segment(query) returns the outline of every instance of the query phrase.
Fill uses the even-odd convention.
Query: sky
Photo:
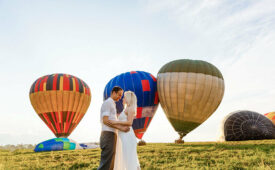
[[[252,110],[262,114],[275,110],[275,4],[274,0],[241,0],[237,1],[225,0],[138,0],[134,1],[118,0],[80,0],[76,1],[68,0],[46,0],[42,1],[28,0],[24,1],[16,0],[0,0],[0,96],[0,145],[13,144],[36,144],[42,141],[55,137],[54,135],[37,115],[31,105],[29,98],[29,90],[33,82],[38,78],[47,74],[60,73],[65,73],[77,76],[86,82],[91,89],[92,99],[89,109],[79,124],[69,137],[78,142],[98,142],[101,129],[99,118],[104,88],[110,79],[122,73],[135,70],[145,71],[157,76],[158,71],[164,64],[177,59],[190,59],[203,60],[213,64],[222,72],[225,82],[225,91],[223,99],[217,110],[204,123],[184,137],[184,141],[214,141],[218,139],[221,127],[221,122],[226,115],[237,110]],[[160,105],[153,119],[143,138],[146,142],[174,142],[178,135],[168,121]]]

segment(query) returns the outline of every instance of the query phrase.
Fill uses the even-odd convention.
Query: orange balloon
[[[91,100],[91,94],[90,89],[86,83],[80,79],[74,76],[66,74],[51,74],[39,78],[32,84],[29,95],[31,103],[34,109],[38,115],[57,137],[68,137],[78,124],[81,120],[85,114],[90,104]]]

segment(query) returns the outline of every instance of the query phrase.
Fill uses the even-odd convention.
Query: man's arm
[[[117,124],[114,124],[109,121],[109,116],[104,116],[103,119],[103,123],[108,126],[119,130],[124,132],[128,132],[130,130],[129,126],[125,126]]]
[[[110,123],[114,125],[119,125],[128,126],[132,126],[135,112],[135,110],[129,110],[128,112],[127,121],[122,121],[108,120],[108,123]]]

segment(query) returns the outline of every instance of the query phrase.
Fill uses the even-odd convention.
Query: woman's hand
[[[127,132],[131,129],[130,128],[129,126],[121,126],[121,128],[119,130],[126,133]]]

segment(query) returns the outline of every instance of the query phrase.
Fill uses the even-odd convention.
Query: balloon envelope
[[[245,111],[237,111],[230,114],[225,118],[224,122],[224,136],[226,141],[232,141],[251,140],[271,139],[275,139],[275,127],[271,121],[269,119],[262,115],[256,112],[244,110]]]
[[[69,150],[82,149],[76,142],[70,139],[66,138],[54,138],[40,143],[36,145],[35,149],[34,150],[35,152],[50,151],[56,151]]]
[[[275,112],[270,112],[263,115],[267,116],[266,117],[272,121],[275,126]]]
[[[77,77],[66,74],[51,74],[39,78],[32,84],[29,95],[31,103],[33,107],[38,115],[57,137],[68,137],[75,128],[81,120],[85,114],[90,104],[91,98],[91,94],[90,89],[86,83]]]
[[[183,59],[170,62],[163,66],[158,73],[158,80],[157,85],[160,103],[168,119],[174,128],[179,134],[181,138],[194,129],[210,117],[212,113],[216,110],[220,103],[223,97],[224,91],[224,81],[222,75],[218,69],[213,65],[207,62],[199,60],[194,60]]]
[[[140,71],[134,71],[130,72],[123,73],[115,77],[108,82],[105,88],[104,93],[104,100],[111,96],[111,91],[114,86],[120,86],[124,91],[128,91],[128,90],[132,91],[136,94],[137,98],[137,114],[133,122],[132,126],[134,131],[137,138],[141,139],[146,131],[157,109],[159,103],[157,89],[157,81],[155,77],[151,74],[146,72]],[[122,102],[124,95],[116,104],[117,112],[118,114],[122,112],[124,108]]]

